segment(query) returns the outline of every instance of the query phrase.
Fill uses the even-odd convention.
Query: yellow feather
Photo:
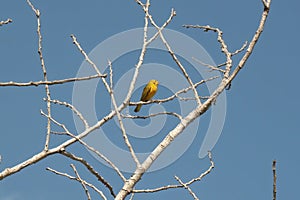
[[[155,94],[157,90],[157,87],[159,83],[157,80],[150,80],[148,84],[147,84],[143,90],[142,97],[141,95],[140,101],[142,101],[146,102],[150,100],[151,100],[151,99]],[[140,111],[142,105],[137,105],[134,111],[135,112],[139,112],[139,109]]]

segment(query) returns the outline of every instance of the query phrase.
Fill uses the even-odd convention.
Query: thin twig
[[[51,134],[60,135],[68,135],[68,133],[66,132],[55,131],[51,131]]]
[[[83,164],[91,173],[92,174],[102,183],[108,188],[112,196],[115,197],[115,194],[112,187],[108,182],[108,181],[103,178],[87,161],[80,157],[76,156],[73,154],[64,150],[60,152],[61,154],[71,159],[79,162]]]
[[[227,80],[229,77],[230,71],[232,67],[232,61],[231,56],[232,58],[232,53],[230,52],[229,51],[227,46],[223,38],[223,33],[219,28],[211,27],[208,25],[204,26],[198,25],[183,25],[183,27],[190,28],[196,28],[203,29],[205,32],[210,31],[217,32],[217,39],[220,44],[221,50],[221,52],[223,52],[226,58],[226,67],[224,75],[224,76]]]
[[[276,180],[277,182],[276,167],[276,160],[273,160],[272,168],[273,174],[273,200],[276,200],[277,189]]]
[[[71,37],[73,41],[73,43],[84,57],[85,59],[92,67],[99,76],[103,76],[103,75],[98,68],[94,62],[89,58],[87,54],[83,49],[75,36],[76,35],[71,34]],[[101,77],[101,79],[108,92],[110,93],[110,88],[107,82],[104,77]]]
[[[178,176],[175,176],[175,178],[184,188],[188,190],[191,195],[194,199],[195,200],[199,200],[199,199],[191,189],[191,188],[184,183],[182,181]]]
[[[0,82],[0,86],[16,86],[20,87],[31,86],[48,85],[54,85],[61,84],[78,81],[89,80],[101,77],[105,77],[104,78],[108,75],[105,74],[100,76],[98,75],[89,76],[78,78],[71,78],[59,80],[47,81],[33,81],[21,83],[22,82],[15,82],[11,81],[7,82]]]
[[[73,45],[74,43],[80,52],[84,57],[87,62],[91,65],[98,75],[102,77],[103,79],[103,75],[98,68],[95,63],[91,60],[83,49],[75,36],[76,35],[71,34],[71,37],[73,41]]]
[[[73,135],[69,135],[76,139],[83,145],[88,149],[93,152],[102,159],[115,170],[118,175],[119,175],[123,182],[127,181],[126,180],[126,179],[119,169],[115,166],[113,162],[111,161],[105,156],[94,148],[90,146],[82,140],[77,137]]]
[[[176,13],[174,9],[171,9],[171,13],[169,17],[164,24],[160,27],[159,26],[159,30],[163,30],[172,20],[176,15]],[[159,35],[160,34],[158,30],[147,42],[148,43],[150,43],[156,39]]]
[[[56,104],[63,105],[71,109],[79,118],[83,123],[85,127],[85,129],[88,129],[89,127],[88,123],[81,113],[71,104],[66,102],[62,102],[58,100],[50,100],[50,102]]]
[[[177,98],[181,101],[185,101],[196,100],[196,98],[192,97],[183,97],[177,96]],[[199,96],[200,99],[207,99],[211,96]]]
[[[205,66],[211,69],[212,70],[221,71],[219,72],[225,73],[225,70],[219,68],[211,65],[203,62],[193,57],[192,58],[192,59],[204,66]]]
[[[170,189],[179,188],[185,187],[181,184],[177,185],[169,185],[156,188],[152,189],[150,189],[134,190],[131,192],[136,193],[152,193],[161,191]],[[211,172],[214,167],[214,162],[213,162],[211,153],[209,150],[208,155],[210,161],[210,165],[208,169],[197,177],[185,183],[183,184],[187,186],[188,186],[195,182],[202,180],[203,178]]]
[[[225,62],[223,63],[222,63],[216,66],[218,68],[223,67],[221,66],[226,66],[227,63]]]
[[[128,115],[130,114],[125,115],[123,114],[120,115],[124,118],[137,119],[145,119],[158,116],[161,115],[169,115],[177,117],[180,120],[182,120],[182,116],[174,112],[160,112],[158,113],[150,114],[146,116]]]
[[[271,2],[271,0],[265,1],[267,0],[262,0],[262,1],[264,5],[264,11],[262,14],[258,29],[257,30],[250,43],[246,51],[246,52],[240,61],[238,65],[234,71],[232,73],[230,79],[233,79],[244,66],[246,62],[252,53],[255,46],[259,38],[263,31],[265,23],[269,13]]]
[[[84,180],[82,179],[81,178],[75,166],[76,165],[71,164],[70,166],[71,166],[75,174],[77,179],[81,184],[87,196],[87,199],[90,200],[91,200],[91,197],[89,192],[87,188]]]
[[[45,117],[50,119],[50,121],[51,121],[58,126],[62,128],[65,132],[66,133],[69,135],[69,134],[73,135],[71,133],[64,124],[60,123],[53,118],[52,116],[48,116],[47,114],[42,111],[44,110],[40,110],[41,115],[45,116]],[[50,133],[52,132],[51,130]]]
[[[80,182],[80,180],[76,177],[74,177],[66,173],[63,173],[55,170],[49,167],[48,167],[45,169],[55,174],[69,178],[70,180],[74,180]],[[107,199],[103,193],[102,191],[101,191],[96,187],[92,184],[87,182],[88,181],[83,180],[84,184],[88,186],[98,193],[104,200],[108,200]]]
[[[129,102],[133,93],[137,79],[139,72],[140,69],[143,63],[144,59],[147,50],[147,46],[151,43],[147,43],[148,33],[148,27],[149,21],[148,23],[148,19],[145,15],[144,20],[143,37],[143,41],[141,50],[138,61],[135,67],[134,73],[128,90],[127,95],[124,101],[123,100],[123,105],[127,105]],[[148,2],[144,5],[145,7],[145,9],[148,9],[150,5],[151,4],[147,1]],[[137,3],[140,3],[140,5],[143,5],[139,0],[136,0]],[[120,110],[119,110],[120,112],[122,111]]]
[[[146,6],[139,0],[135,0],[137,3],[138,4],[143,7]]]
[[[136,193],[132,193],[129,200],[133,200],[134,194]]]
[[[210,165],[208,169],[206,171],[196,178],[193,179],[186,183],[188,185],[189,185],[196,181],[199,181],[211,172],[214,167],[215,166],[213,161],[212,159],[212,155],[210,151],[208,153],[208,157],[210,161]]]
[[[8,19],[4,21],[0,21],[0,26],[7,24],[12,23],[12,19],[8,18]]]
[[[234,53],[233,51],[232,56],[236,55],[243,51],[243,49],[244,51],[248,44],[248,41],[245,41],[245,42],[240,49],[237,49]]]
[[[79,137],[72,134],[67,130],[66,132],[63,132],[67,135],[75,139],[89,150],[93,152],[102,159],[115,170],[118,175],[119,175],[123,182],[127,181],[126,180],[126,179],[119,169],[115,166],[113,162],[111,161],[105,156],[94,148],[90,146],[82,140]],[[62,150],[59,152],[60,153]]]
[[[263,3],[265,8],[268,8],[270,4],[271,3],[267,1],[269,0],[262,0],[262,4]]]
[[[113,106],[115,111],[117,115],[118,120],[122,134],[124,141],[129,150],[131,155],[133,159],[136,164],[136,167],[140,167],[140,163],[132,146],[128,138],[123,122],[122,118],[117,106],[116,100],[115,100],[113,88],[110,88],[110,94]],[[111,73],[110,71],[111,79],[111,85],[113,85],[112,80],[112,73],[113,75],[112,68],[111,64],[110,62],[110,67]]]
[[[31,0],[27,0],[28,5],[29,5],[34,12],[36,16],[37,20],[37,25],[38,43],[38,52],[42,69],[44,81],[47,82],[48,80],[47,76],[47,72],[43,56],[42,45],[41,23],[40,20],[40,11],[34,7],[34,5],[29,1]],[[48,151],[49,147],[50,138],[51,128],[51,119],[50,121],[51,113],[51,105],[50,101],[51,99],[49,85],[47,84],[45,84],[45,89],[47,101],[47,108],[48,116],[49,116],[47,120],[47,131],[45,144],[44,149],[46,151]]]
[[[108,60],[109,69],[110,73],[109,75],[110,79],[110,88],[112,91],[113,87],[113,73],[112,64],[110,60]]]

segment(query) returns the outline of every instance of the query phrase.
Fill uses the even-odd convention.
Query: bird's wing
[[[148,84],[148,86],[147,84],[143,90],[143,92],[140,100],[143,101],[148,101],[149,99],[149,94],[151,91],[151,85]]]

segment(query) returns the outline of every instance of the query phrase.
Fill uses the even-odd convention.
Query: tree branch
[[[214,161],[213,163],[211,152],[208,152],[208,156],[210,161],[210,165],[208,169],[204,172],[199,175],[198,177],[194,178],[189,181],[185,183],[183,184],[187,186],[188,186],[194,183],[195,182],[202,180],[205,176],[209,174],[214,168]],[[134,190],[131,192],[136,193],[152,193],[161,191],[171,189],[180,188],[185,187],[181,184],[179,185],[169,185],[156,188],[152,189],[144,189]]]
[[[190,188],[189,186],[188,186],[184,183],[182,181],[178,176],[175,176],[175,178],[184,188],[188,190],[191,195],[195,200],[199,200],[197,196],[195,194]]]
[[[82,182],[77,178],[79,177],[75,177],[68,175],[70,174],[60,172],[53,169],[49,167],[48,167],[45,169],[55,174],[66,177],[72,180],[74,180],[80,182]],[[107,200],[107,199],[103,193],[103,192],[98,189],[93,184],[89,183],[84,180],[82,180],[84,184],[88,186],[98,193],[102,198],[102,199]]]
[[[276,200],[277,188],[275,187],[277,187],[276,183],[277,179],[276,170],[276,160],[273,160],[272,168],[273,174],[273,200]]]
[[[76,169],[75,165],[71,164],[70,166],[71,166],[76,176],[76,181],[77,179],[79,183],[80,182],[87,196],[87,199],[90,200],[91,200],[91,197],[89,192],[87,188],[85,183],[87,182],[82,179],[81,178],[79,175],[79,174]]]
[[[113,84],[112,79],[112,75],[113,75],[111,63],[109,61],[110,69],[110,73],[111,89],[110,87],[109,91],[111,98],[113,106],[117,116],[120,127],[124,141],[129,150],[131,155],[133,159],[136,164],[136,167],[140,167],[140,163],[132,146],[129,140],[123,123],[121,115],[118,109],[116,101],[114,96],[114,92],[112,86]]]
[[[221,32],[218,32],[218,41],[221,43],[222,49],[225,53],[227,58],[226,72],[221,82],[216,90],[212,94],[209,99],[208,99],[202,104],[198,105],[196,109],[191,112],[172,130],[168,134],[163,140],[152,152],[146,159],[142,164],[142,168],[137,168],[129,180],[127,180],[120,191],[116,197],[117,200],[121,200],[125,198],[128,194],[132,192],[134,185],[140,180],[143,175],[149,168],[152,164],[164,150],[164,149],[168,147],[177,136],[181,134],[186,127],[198,117],[204,113],[209,109],[213,102],[215,102],[217,97],[222,93],[235,77],[243,66],[251,54],[256,43],[262,31],[268,15],[269,11],[269,7],[265,7],[262,16],[259,26],[245,54],[240,62],[231,75],[230,74],[230,70],[232,66],[232,62],[228,62],[229,56],[226,45],[220,39],[222,35]],[[268,4],[270,4],[270,0]]]
[[[25,82],[23,83],[10,81],[8,82],[0,82],[0,86],[15,86],[22,87],[31,86],[48,85],[52,85],[63,84],[65,83],[78,81],[89,80],[97,78],[104,77],[104,79],[107,75],[105,74],[100,76],[98,75],[89,76],[78,78],[71,78],[59,80],[47,81],[35,81]]]
[[[8,19],[4,21],[0,21],[0,26],[5,25],[11,23],[12,23],[12,19],[8,18]]]
[[[71,109],[79,118],[83,123],[85,127],[85,129],[88,129],[89,127],[88,123],[84,117],[83,117],[82,113],[79,112],[73,105],[66,102],[62,102],[58,100],[50,100],[50,102],[56,104],[63,105]]]
[[[61,151],[60,153],[65,156],[71,159],[79,162],[83,164],[91,173],[92,174],[102,183],[108,188],[112,196],[114,197],[116,196],[111,185],[90,165],[87,161],[80,157],[78,157],[71,153],[66,151]]]
[[[48,81],[47,74],[47,72],[43,56],[42,45],[41,23],[40,20],[40,11],[34,7],[30,0],[27,0],[28,5],[29,5],[35,14],[37,19],[37,25],[38,43],[38,52],[42,69],[44,80],[46,82]],[[45,88],[47,103],[47,108],[48,116],[49,116],[47,120],[47,128],[46,139],[44,149],[46,152],[49,148],[50,137],[51,129],[51,119],[50,121],[51,113],[51,105],[50,101],[51,99],[49,85],[47,84],[45,84]]]

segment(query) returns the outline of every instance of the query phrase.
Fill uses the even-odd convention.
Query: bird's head
[[[151,83],[157,86],[159,83],[157,80],[150,80],[150,84]]]

